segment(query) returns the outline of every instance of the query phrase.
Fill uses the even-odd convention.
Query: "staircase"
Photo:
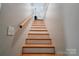
[[[55,46],[51,44],[53,43],[50,38],[49,36],[48,29],[47,31],[44,21],[45,20],[41,20],[37,19],[39,20],[34,20],[32,23],[31,29],[28,34],[28,38],[25,40],[25,43],[22,48],[22,55],[25,56],[49,56],[56,55],[55,52]]]

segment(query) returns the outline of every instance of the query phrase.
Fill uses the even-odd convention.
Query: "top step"
[[[33,20],[36,21],[45,21],[42,19],[36,19],[38,20]]]

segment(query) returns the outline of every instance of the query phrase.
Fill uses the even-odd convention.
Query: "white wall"
[[[1,9],[1,2],[0,4],[0,11]]]
[[[59,53],[64,53],[64,47],[65,49],[64,42],[64,31],[63,22],[61,10],[61,6],[58,4],[56,4],[52,3],[54,4],[49,4],[48,9],[46,15],[46,24],[50,34],[50,36],[54,45],[56,46],[56,51],[57,55]]]
[[[70,3],[72,4],[62,4],[63,7],[62,8],[63,12],[62,10],[64,18],[64,23],[65,37],[65,41],[66,53],[67,51],[66,55],[79,55],[79,4],[75,3]]]
[[[17,53],[21,53],[18,51],[22,50],[20,48],[19,50],[20,44],[21,46],[24,41],[26,37],[26,35],[24,35],[24,30],[21,34],[17,35],[19,36],[14,39],[14,36],[7,36],[7,29],[9,25],[10,27],[10,25],[14,27],[16,29],[19,23],[27,17],[31,15],[32,15],[32,10],[30,4],[17,4],[11,3],[13,4],[9,3],[10,4],[5,3],[3,4],[2,4],[0,16],[0,55],[16,55]]]
[[[59,52],[60,54],[60,51],[64,51],[62,52],[66,55],[79,55],[79,45],[78,47],[79,43],[78,44],[79,40],[79,4],[75,3],[65,4],[67,3],[63,4],[50,4],[49,7],[47,14],[47,19],[46,17],[47,21],[46,19],[47,23],[46,21],[47,25],[47,26],[49,30],[51,38],[55,38],[53,39],[54,43],[55,41],[56,49],[57,54]]]

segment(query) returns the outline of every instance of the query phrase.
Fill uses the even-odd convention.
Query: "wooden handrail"
[[[31,20],[32,16],[27,17],[25,20],[23,20],[19,26],[19,28],[22,28],[26,26],[24,25],[27,25],[30,20]]]
[[[27,26],[32,17],[33,16],[28,16],[30,17],[25,18],[17,27],[15,34],[15,36],[24,28]]]
[[[18,39],[20,35],[21,35],[23,31],[27,26],[32,19],[32,16],[30,16],[26,18],[19,24],[18,25],[16,29],[14,39],[12,45],[13,47],[16,41],[16,39]]]

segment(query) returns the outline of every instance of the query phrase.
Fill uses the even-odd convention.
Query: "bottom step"
[[[54,54],[55,53],[55,49],[53,48],[23,48],[23,53],[53,53]]]
[[[54,56],[56,54],[24,54],[21,56],[52,56],[53,55]]]
[[[55,54],[55,47],[50,45],[47,45],[35,44],[30,45],[26,44],[28,45],[23,46],[22,50],[22,54],[29,53],[29,54],[32,53],[50,53]]]
[[[64,56],[64,54],[23,54],[21,55],[17,55],[20,56]]]

